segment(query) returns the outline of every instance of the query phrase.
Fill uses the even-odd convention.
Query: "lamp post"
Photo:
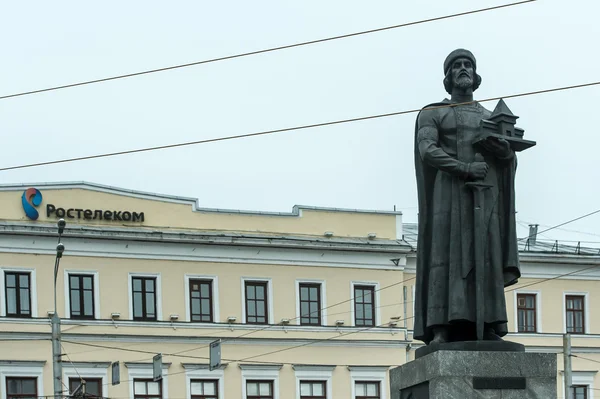
[[[63,395],[62,380],[61,325],[60,319],[57,313],[57,280],[60,260],[65,249],[64,245],[60,241],[66,225],[65,220],[61,218],[58,222],[58,244],[56,248],[56,256],[54,270],[54,312],[51,319],[52,331],[52,347],[53,365],[54,399],[60,399]]]

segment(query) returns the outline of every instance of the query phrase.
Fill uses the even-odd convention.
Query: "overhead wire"
[[[0,96],[0,100],[5,99],[30,95],[93,84],[145,75],[206,64],[272,52],[342,39],[364,35],[416,25],[442,20],[500,9],[534,2],[538,0],[526,0],[489,7],[436,17],[405,23],[362,31],[302,42],[247,52],[215,58],[148,70],[126,74],[79,82],[46,88],[23,92]]]
[[[0,172],[5,171],[50,165],[66,163],[131,154],[161,150],[224,141],[240,139],[294,131],[363,121],[420,112],[423,108],[414,109],[360,117],[310,124],[243,134],[184,142],[178,143],[127,150],[106,153],[62,159],[4,167],[0,168]],[[552,88],[526,92],[458,103],[448,104],[426,107],[425,110],[432,110],[455,107],[469,104],[486,102],[503,99],[529,96],[594,86],[600,85],[600,81],[586,83]]]

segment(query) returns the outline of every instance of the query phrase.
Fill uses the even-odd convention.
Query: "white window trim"
[[[129,395],[130,399],[134,399],[134,379],[153,379],[153,366],[151,363],[147,364],[140,364],[124,363],[128,370],[128,379],[131,380],[129,384]],[[170,363],[166,364],[163,363],[162,369],[163,373],[161,399],[168,399],[168,368],[170,367]]]
[[[100,306],[100,298],[99,275],[99,271],[64,269],[64,295],[65,309],[64,318],[69,318],[71,317],[69,282],[69,275],[74,274],[83,275],[93,276],[94,301],[94,319],[101,319]]]
[[[597,371],[572,371],[572,385],[585,385],[593,389],[588,389],[588,399],[594,399],[594,381]],[[566,383],[564,373],[564,371],[561,371],[563,387],[564,392],[564,387]]]
[[[375,316],[375,326],[381,325],[380,308],[380,283],[373,281],[350,281],[350,308],[351,326],[355,326],[355,314],[354,291],[354,287],[357,285],[374,286],[375,302],[374,306]]]
[[[80,377],[86,380],[86,378],[100,378],[102,386],[102,393],[104,397],[109,396],[104,394],[107,392],[109,384],[108,377],[108,368],[110,363],[93,365],[92,363],[87,364],[63,362],[63,381],[68,388],[69,386],[69,379],[74,378],[79,379]]]
[[[517,294],[531,294],[535,295],[536,316],[536,333],[543,333],[542,324],[542,295],[541,291],[537,290],[515,290],[513,295],[514,307],[513,305],[514,313],[514,329],[515,333],[522,334],[533,334],[528,332],[518,332],[518,311]]]
[[[190,293],[190,287],[189,289],[190,280],[196,279],[207,280],[212,280],[212,299],[213,323],[218,323],[222,320],[220,318],[219,307],[219,295],[218,280],[218,276],[210,275],[185,274],[184,279],[185,288],[186,298],[185,304],[186,316],[186,321],[191,322]]]
[[[349,366],[351,381],[351,398],[354,399],[356,396],[355,385],[357,381],[365,381],[380,382],[380,389],[381,399],[387,399],[387,384],[386,384],[388,369],[387,367],[367,366]]]
[[[246,384],[248,380],[273,380],[273,399],[280,399],[279,390],[279,373],[282,365],[271,365],[249,364],[239,364],[239,366],[242,370],[242,399],[247,399]]]
[[[38,317],[37,285],[36,280],[36,269],[32,268],[4,267],[0,267],[0,316],[6,316],[6,305],[5,276],[5,272],[30,272],[30,295],[31,301],[30,305],[31,309],[31,317],[33,318]]]
[[[224,376],[224,369],[226,366],[216,370],[210,371],[208,365],[186,364],[182,364],[185,370],[186,380],[186,398],[191,398],[191,390],[190,392],[191,384],[191,380],[195,379],[214,380],[218,380],[218,399],[225,399]]]
[[[302,380],[315,381],[322,381],[326,383],[326,399],[333,399],[332,390],[332,379],[333,369],[337,366],[315,366],[293,365],[296,379],[296,398],[301,399],[300,387],[300,383]]]
[[[273,308],[273,286],[271,278],[247,277],[241,277],[241,282],[242,316],[242,322],[247,324],[246,317],[246,294],[245,285],[246,281],[250,281],[267,282],[268,317],[267,324],[277,324],[274,317]]]
[[[562,306],[563,308],[563,333],[567,333],[566,316],[566,296],[575,295],[584,296],[584,324],[585,322],[584,329],[584,333],[589,335],[590,331],[589,308],[589,292],[565,291],[563,294]]]
[[[320,284],[320,295],[321,317],[321,326],[328,326],[327,319],[326,284],[325,280],[315,279],[297,279],[295,283],[296,295],[296,324],[301,325],[300,312],[300,284],[305,283]]]
[[[129,309],[130,320],[134,320],[133,303],[133,290],[132,281],[133,277],[156,277],[156,303],[157,321],[163,321],[162,306],[162,294],[161,273],[131,273],[130,271],[128,278]]]
[[[43,369],[45,361],[38,362],[30,361],[0,361],[0,399],[6,399],[7,395],[6,386],[7,388],[6,377],[31,377],[36,378],[38,396],[44,396],[43,383]]]

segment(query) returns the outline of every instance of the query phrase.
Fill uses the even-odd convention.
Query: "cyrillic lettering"
[[[51,204],[47,204],[46,211],[47,209],[47,217],[50,217],[56,210],[55,206]]]
[[[140,221],[140,222],[144,222],[144,212],[142,212],[138,214],[137,212],[133,212],[132,219],[133,222]]]
[[[131,216],[132,216],[130,212],[128,211],[124,211],[126,212],[123,212],[122,216],[124,221],[131,221]]]
[[[64,218],[66,213],[65,209],[63,208],[58,208],[57,207],[56,212],[57,217],[62,218]]]
[[[81,215],[83,211],[83,209],[75,209],[77,213],[77,217],[80,219],[81,219],[82,215]]]
[[[84,212],[84,218],[87,219],[91,219],[93,214],[93,211],[89,209],[86,209]]]
[[[122,220],[121,215],[121,211],[113,211],[113,216],[114,220],[117,220],[121,221]]]
[[[112,218],[112,212],[110,211],[104,211],[104,212],[103,216],[105,220],[111,220]]]
[[[94,213],[93,220],[98,219],[102,220],[102,210],[95,210]]]

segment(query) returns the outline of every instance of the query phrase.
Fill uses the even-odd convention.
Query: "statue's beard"
[[[473,79],[470,77],[464,76],[462,76],[455,80],[454,85],[457,89],[465,90],[469,89],[473,87]]]

